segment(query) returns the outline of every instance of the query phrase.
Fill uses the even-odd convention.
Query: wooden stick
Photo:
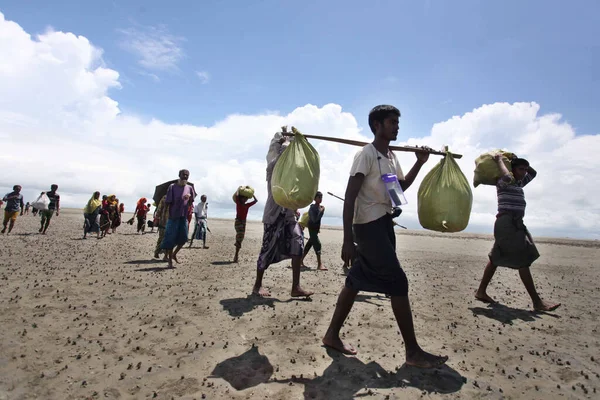
[[[447,152],[437,151],[432,149],[415,146],[389,146],[389,149],[393,151],[414,152],[426,152],[431,154],[445,156]],[[369,143],[364,142],[346,139],[331,137],[312,135],[308,135],[302,134],[307,138],[328,141],[351,145],[358,146],[364,146]],[[459,159],[463,156],[460,154],[451,153],[454,159]],[[282,136],[294,136],[294,133],[288,132],[282,132]]]

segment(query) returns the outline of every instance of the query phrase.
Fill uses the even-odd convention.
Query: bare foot
[[[332,337],[326,334],[322,341],[325,346],[333,349],[347,355],[354,355],[358,352],[352,346],[348,344],[344,344],[339,337]]]
[[[269,291],[262,287],[262,286],[257,288],[256,286],[255,286],[252,293],[261,297],[270,297],[271,295],[271,293]]]
[[[475,292],[475,297],[476,299],[485,303],[493,304],[497,302],[496,301],[484,292],[484,293]]]
[[[311,291],[307,291],[298,286],[298,287],[292,289],[291,294],[292,297],[305,297],[307,298],[314,294],[315,293]]]
[[[422,349],[418,349],[420,350],[410,353],[407,352],[406,357],[406,364],[420,368],[436,368],[442,366],[448,360],[448,356],[437,356],[424,351]]]
[[[319,265],[317,269],[321,271],[326,271],[329,269],[323,266],[324,265]]]
[[[546,312],[555,310],[561,306],[561,303],[558,303],[554,304],[543,301],[539,304],[533,306],[536,311],[544,311]]]

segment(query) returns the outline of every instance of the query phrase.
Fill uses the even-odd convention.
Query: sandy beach
[[[79,210],[65,210],[53,220],[46,236],[38,235],[39,219],[30,215],[19,217],[12,235],[0,237],[0,399],[350,399],[354,398],[385,399],[447,398],[454,399],[600,399],[600,269],[600,242],[553,239],[537,240],[541,257],[531,268],[541,297],[564,304],[555,314],[535,313],[516,271],[499,268],[488,292],[501,303],[492,307],[473,299],[492,241],[491,236],[462,234],[446,235],[397,230],[397,251],[408,278],[417,336],[425,350],[450,356],[447,366],[429,372],[404,365],[403,343],[386,296],[361,292],[344,328],[344,338],[358,348],[358,356],[349,357],[327,350],[320,344],[344,281],[339,257],[342,238],[341,229],[322,229],[323,259],[330,271],[316,271],[314,252],[307,259],[308,270],[302,273],[302,285],[316,292],[311,301],[290,299],[291,273],[288,261],[269,267],[264,280],[274,297],[265,300],[250,296],[262,234],[262,224],[249,222],[239,264],[232,264],[234,236],[233,221],[209,220],[208,250],[197,243],[181,251],[176,270],[167,270],[166,263],[151,259],[157,234],[137,235],[134,226],[124,224],[108,238],[81,240],[83,217]]]

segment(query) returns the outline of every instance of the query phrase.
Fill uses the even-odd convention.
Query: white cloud
[[[202,84],[206,84],[208,83],[210,79],[210,75],[208,72],[204,71],[196,71],[196,74],[200,80]]]
[[[104,67],[101,50],[93,46],[85,37],[51,31],[33,38],[17,24],[5,20],[0,12],[0,54],[6,55],[0,65],[0,136],[16,151],[0,153],[0,189],[8,191],[15,183],[23,185],[26,197],[31,198],[52,183],[58,183],[65,206],[82,207],[93,191],[117,194],[129,207],[141,196],[151,197],[155,185],[175,177],[179,169],[188,168],[198,191],[209,195],[212,216],[232,217],[234,212],[231,195],[237,185],[248,184],[254,186],[262,203],[266,199],[265,158],[270,138],[283,125],[294,125],[306,133],[369,141],[373,137],[368,128],[362,132],[355,117],[334,103],[319,107],[309,104],[285,114],[274,112],[257,115],[232,115],[208,127],[180,124],[169,124],[155,119],[148,121],[121,112],[117,103],[109,95],[110,90],[120,88],[118,72]],[[426,144],[438,149],[446,144],[464,156],[459,163],[468,180],[472,180],[475,157],[485,151],[501,146],[529,159],[540,175],[526,190],[528,209],[526,221],[534,234],[580,236],[599,238],[600,210],[596,200],[600,193],[595,184],[600,178],[600,163],[592,150],[600,150],[600,135],[575,136],[573,129],[556,114],[540,115],[537,103],[498,103],[483,106],[465,114],[434,125],[428,136],[406,139],[407,144]],[[311,141],[321,155],[321,190],[343,196],[349,170],[356,148],[332,143]],[[469,230],[491,233],[496,205],[494,187],[479,187],[474,191],[474,203]],[[406,193],[409,201],[399,221],[410,228],[419,227],[416,217],[416,192],[421,180],[440,158],[432,156],[412,188]],[[340,223],[342,202],[326,195],[327,223]],[[398,153],[404,170],[408,172],[414,161],[414,154]],[[260,206],[252,207],[250,217],[260,219],[262,210]]]
[[[155,71],[174,70],[185,55],[181,43],[185,40],[181,37],[171,34],[165,26],[149,27],[140,27],[142,26],[119,30],[123,36],[122,47],[133,54],[137,57],[139,65],[146,69]]]

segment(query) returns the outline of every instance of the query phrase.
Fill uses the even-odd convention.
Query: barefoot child
[[[494,228],[494,235],[495,241],[479,287],[475,295],[476,299],[489,303],[495,302],[487,293],[487,288],[498,266],[502,266],[518,270],[522,281],[526,288],[533,302],[534,309],[538,311],[553,311],[562,304],[543,301],[537,293],[530,270],[530,265],[540,256],[529,232],[523,222],[526,205],[523,188],[536,177],[537,173],[529,164],[527,160],[515,157],[511,160],[512,176],[502,160],[502,154],[497,154],[494,158],[502,173],[502,177],[497,182],[498,211]]]
[[[318,191],[315,196],[314,201],[315,201],[309,208],[309,219],[307,225],[309,233],[309,239],[305,246],[302,261],[302,265],[304,265],[304,260],[311,248],[314,247],[318,265],[317,270],[328,270],[323,265],[321,259],[321,248],[322,248],[320,240],[318,236],[320,229],[321,221],[325,208],[321,205],[323,197],[322,193]]]
[[[323,339],[325,345],[346,354],[358,353],[351,345],[343,343],[340,337],[340,331],[352,307],[358,292],[362,290],[390,295],[393,312],[404,340],[407,364],[427,368],[437,367],[445,363],[448,358],[433,355],[424,351],[419,345],[415,336],[412,313],[408,296],[408,282],[397,258],[395,247],[395,235],[391,216],[392,204],[382,178],[383,173],[396,175],[400,185],[404,191],[411,186],[422,166],[428,159],[429,154],[425,152],[416,153],[417,161],[408,174],[404,176],[396,157],[389,149],[389,143],[397,138],[400,111],[392,106],[377,106],[369,113],[369,125],[375,136],[374,141],[364,147],[356,154],[351,170],[345,196],[343,215],[344,237],[342,252],[343,260],[352,265],[344,286],[341,292],[329,327]],[[353,228],[355,240],[358,246],[354,247]]]
[[[236,232],[235,245],[236,250],[233,262],[238,263],[238,256],[245,236],[246,222],[249,208],[256,204],[258,201],[254,195],[253,197],[253,201],[247,204],[248,198],[240,195],[235,195],[236,209],[236,216],[234,226]]]

